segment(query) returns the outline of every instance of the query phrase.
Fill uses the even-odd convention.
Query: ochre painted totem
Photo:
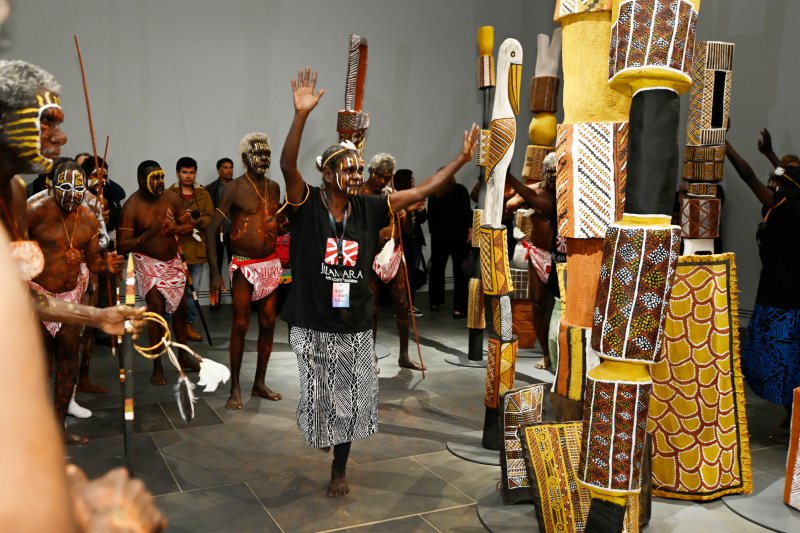
[[[562,42],[561,29],[557,28],[553,33],[552,40],[547,34],[539,34],[537,38],[537,56],[534,76],[531,80],[530,91],[530,109],[533,114],[528,131],[530,144],[527,146],[525,160],[521,175],[528,184],[542,180],[542,166],[544,157],[554,149],[557,120],[555,115],[558,109],[558,96],[560,81],[558,74]]]
[[[489,133],[488,153],[483,156],[486,166],[487,189],[483,225],[479,227],[480,258],[487,324],[491,327],[488,343],[489,348],[488,357],[485,402],[486,410],[482,443],[487,449],[499,449],[500,444],[499,419],[499,396],[513,387],[514,369],[518,344],[517,339],[512,333],[510,294],[513,290],[507,245],[507,229],[501,223],[506,172],[513,156],[516,133],[515,115],[519,112],[522,59],[522,47],[516,39],[506,39],[498,49],[497,78],[500,84],[495,94],[491,123]]]
[[[678,94],[689,89],[695,26],[700,2],[696,0],[613,0],[608,69],[609,86],[623,94],[632,96],[629,118],[627,171],[624,216],[609,227],[605,235],[597,294],[592,321],[592,348],[600,353],[603,362],[588,373],[583,426],[583,450],[579,471],[579,482],[591,491],[592,502],[587,520],[588,531],[619,531],[628,497],[640,492],[649,404],[652,383],[648,367],[660,359],[669,297],[679,252],[679,227],[670,224],[678,166],[677,138],[680,107]]]
[[[697,41],[692,66],[692,85],[689,95],[689,111],[687,127],[687,143],[684,157],[683,178],[686,184],[685,191],[680,193],[680,222],[685,254],[693,254],[701,251],[714,253],[714,239],[718,237],[722,202],[718,195],[718,183],[723,177],[725,150],[725,136],[729,121],[734,43]]]
[[[686,147],[683,170],[684,190],[680,194],[681,233],[685,254],[679,259],[669,301],[665,329],[663,360],[650,369],[653,382],[648,430],[653,437],[652,482],[654,495],[677,499],[708,500],[731,494],[752,492],[752,477],[738,336],[738,295],[734,254],[695,255],[697,251],[714,252],[714,240],[719,234],[721,200],[717,196],[718,183],[722,178],[725,132],[728,122],[734,44],[715,42],[697,42],[694,51]]]
[[[482,187],[486,164],[484,157],[488,152],[488,144],[489,137],[485,133],[488,123],[489,98],[496,84],[493,50],[494,46],[494,28],[490,26],[483,26],[478,29],[477,37],[478,55],[478,87],[483,97],[483,113],[481,134],[479,138],[479,145],[476,151],[476,162],[481,171],[477,187]],[[472,273],[469,285],[467,326],[468,330],[468,359],[477,363],[483,360],[483,332],[485,325],[483,291],[479,266]],[[484,212],[479,206],[473,213],[472,244],[472,256],[474,264],[479,265],[479,249],[480,245],[479,230],[484,220]]]
[[[573,420],[581,416],[587,370],[597,364],[596,356],[583,340],[590,338],[595,296],[606,227],[621,217],[624,205],[624,189],[626,177],[629,97],[609,89],[607,71],[611,26],[611,1],[561,0],[556,3],[554,20],[562,26],[562,57],[564,81],[564,122],[558,125],[555,143],[558,235],[566,239],[567,257],[567,281],[561,298],[566,302],[559,329],[559,354],[553,398],[557,420]]]
[[[337,127],[340,141],[349,140],[355,144],[359,152],[363,153],[366,131],[369,126],[369,114],[362,112],[367,70],[368,48],[367,38],[357,35],[351,34],[349,39],[348,58],[345,97],[345,109],[338,112]]]

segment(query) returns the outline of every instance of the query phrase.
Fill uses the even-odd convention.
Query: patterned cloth
[[[29,287],[39,293],[66,302],[78,304],[80,303],[87,289],[89,281],[90,275],[88,268],[85,263],[81,263],[80,268],[80,274],[78,278],[76,286],[71,290],[58,293],[54,293],[46,289],[40,285],[32,281],[28,281]],[[41,321],[51,336],[55,337],[63,324],[60,322]]]
[[[649,409],[648,431],[653,437],[652,479],[654,495],[676,499],[708,500],[731,494],[752,492],[752,477],[743,382],[739,359],[738,322],[738,296],[734,253],[707,256],[684,256],[679,258],[665,325],[664,360],[650,368],[653,386]]]
[[[297,358],[300,383],[300,393],[297,406],[297,423],[304,440],[310,446],[321,448],[368,437],[378,431],[378,378],[371,331],[352,333],[328,333],[290,325],[289,340]]]
[[[544,283],[548,282],[552,266],[552,254],[550,251],[544,250],[535,246],[528,241],[524,239],[519,241],[519,242],[525,249],[527,253],[527,258],[533,266],[536,273],[540,280]]]
[[[251,259],[242,256],[234,255],[231,260],[229,267],[229,273],[232,284],[235,270],[240,270],[244,277],[253,287],[253,291],[251,297],[251,301],[258,301],[270,295],[277,287],[280,283],[283,270],[280,259],[278,257],[277,253],[274,253],[266,258]]]
[[[769,401],[783,405],[792,404],[792,390],[800,385],[800,308],[787,309],[756,304],[748,326],[748,335],[743,345],[742,356],[742,367],[746,381],[757,395]]]
[[[506,505],[531,499],[530,481],[527,474],[523,452],[518,429],[522,426],[529,425],[541,421],[544,390],[544,384],[539,383],[511,390],[504,394],[501,401],[503,408],[503,417],[502,421],[504,428],[503,438],[501,442],[502,448],[500,455],[502,479],[501,485],[503,501]]]
[[[163,261],[138,253],[133,253],[135,265],[135,274],[139,295],[143,300],[154,286],[166,299],[166,313],[173,313],[178,307],[183,299],[186,282],[186,275],[181,258],[177,255],[169,261]]]

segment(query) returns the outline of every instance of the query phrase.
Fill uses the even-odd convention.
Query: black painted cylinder
[[[625,212],[633,214],[651,214],[672,215],[674,198],[679,165],[678,132],[680,116],[680,101],[677,93],[667,89],[653,89],[639,91],[633,96],[630,111],[629,136]]]

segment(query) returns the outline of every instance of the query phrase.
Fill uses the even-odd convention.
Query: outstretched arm
[[[774,201],[772,191],[758,179],[751,167],[735,150],[730,143],[726,140],[726,155],[740,177],[750,188],[764,207],[768,208],[772,207]]]
[[[774,167],[780,166],[780,160],[774,152],[770,132],[765,128],[760,131],[761,138],[757,142],[758,150],[767,157],[767,158]]]
[[[507,183],[511,185],[517,194],[532,208],[541,213],[546,217],[551,217],[553,204],[546,195],[541,194],[541,190],[531,188],[520,182],[517,178],[510,174],[507,174],[506,179]]]
[[[460,152],[454,159],[416,187],[409,189],[395,192],[391,194],[390,199],[392,211],[396,212],[424,199],[441,187],[450,176],[454,174],[465,164],[473,158],[475,144],[479,130],[476,124],[473,124],[470,130],[464,132],[462,146]]]
[[[305,186],[303,178],[297,166],[299,148],[306,120],[309,114],[316,106],[320,99],[325,93],[325,89],[321,89],[314,95],[317,73],[306,66],[305,70],[300,70],[296,79],[292,77],[291,82],[295,112],[293,120],[282,149],[280,160],[280,165],[286,185],[286,197],[290,203],[301,203],[305,193]]]

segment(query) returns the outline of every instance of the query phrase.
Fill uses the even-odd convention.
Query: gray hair
[[[250,151],[254,142],[264,142],[271,147],[269,137],[265,133],[257,132],[252,132],[243,136],[238,145],[238,149],[240,158]]]
[[[29,106],[36,100],[36,92],[42,87],[50,92],[58,94],[61,88],[55,78],[48,72],[32,64],[18,60],[0,60],[0,111],[14,110]]]
[[[556,171],[556,156],[554,152],[549,152],[543,160],[542,169],[542,174],[555,173]]]
[[[384,174],[394,174],[396,163],[395,157],[387,153],[376,153],[371,159],[368,165],[368,169],[371,175],[377,172],[380,172]]]

